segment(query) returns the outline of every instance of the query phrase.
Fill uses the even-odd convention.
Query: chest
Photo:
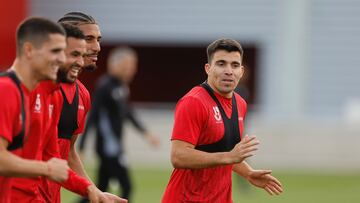
[[[203,145],[201,144],[206,144],[213,143],[218,141],[224,136],[225,132],[225,126],[224,122],[235,124],[235,122],[237,122],[239,127],[238,129],[240,137],[240,139],[244,128],[244,114],[241,108],[241,106],[237,105],[237,116],[232,119],[231,120],[232,114],[233,114],[231,105],[226,106],[226,105],[227,104],[223,105],[225,113],[225,115],[221,113],[219,108],[216,104],[212,104],[207,106],[207,113],[204,119],[205,119],[204,125],[202,126],[198,144]]]

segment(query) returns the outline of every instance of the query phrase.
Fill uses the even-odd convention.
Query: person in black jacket
[[[137,55],[135,51],[128,47],[120,47],[113,49],[108,58],[108,73],[101,77],[99,80],[94,94],[92,107],[88,118],[88,122],[80,143],[80,151],[84,148],[85,140],[89,133],[89,128],[95,128],[96,134],[96,150],[100,160],[100,166],[98,172],[98,186],[101,191],[107,191],[110,178],[116,178],[120,184],[122,189],[122,197],[129,200],[132,188],[125,156],[123,142],[123,132],[124,122],[128,119],[133,123],[137,130],[141,132],[150,144],[156,148],[159,144],[159,139],[147,131],[144,126],[136,117],[128,100],[129,96],[129,89],[128,85],[132,80],[137,71]]]

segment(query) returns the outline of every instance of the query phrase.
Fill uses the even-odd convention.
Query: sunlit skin
[[[96,63],[98,59],[98,55],[101,49],[100,47],[101,35],[100,29],[98,25],[96,24],[84,24],[77,26],[83,33],[85,35],[86,45],[86,55],[84,59],[84,65],[85,69],[93,70],[96,69]]]
[[[40,47],[36,47],[29,43],[24,43],[24,49],[27,49],[29,51],[24,52],[28,58],[31,58],[31,65],[33,68],[33,72],[34,76],[38,81],[43,80],[56,80],[59,67],[64,63],[66,59],[64,51],[66,47],[66,39],[64,35],[58,34],[50,34],[48,40],[43,43]]]
[[[62,82],[72,83],[75,82],[78,77],[80,72],[84,65],[84,57],[86,53],[86,43],[84,39],[77,39],[72,37],[68,37],[66,41],[67,41],[67,46],[65,50],[66,60],[66,62],[60,67],[59,72],[59,81]]]
[[[241,63],[241,57],[240,52],[232,51],[234,52],[228,52],[224,50],[217,50],[213,55],[212,59],[209,63],[205,64],[205,70],[208,76],[207,82],[212,89],[219,94],[227,98],[231,98],[236,87],[239,81],[244,73],[244,68]]]

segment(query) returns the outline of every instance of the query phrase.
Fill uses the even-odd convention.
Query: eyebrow
[[[80,51],[75,50],[70,53],[74,55],[76,54],[77,55],[82,55]]]
[[[54,48],[50,50],[52,51],[50,52],[59,52],[63,50],[62,48]]]

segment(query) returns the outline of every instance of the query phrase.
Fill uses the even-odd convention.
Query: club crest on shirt
[[[217,121],[221,121],[221,115],[218,107],[217,106],[213,106],[214,116],[215,120]]]
[[[35,113],[40,113],[41,107],[41,105],[40,94],[37,94],[36,97],[35,105],[34,110]]]

